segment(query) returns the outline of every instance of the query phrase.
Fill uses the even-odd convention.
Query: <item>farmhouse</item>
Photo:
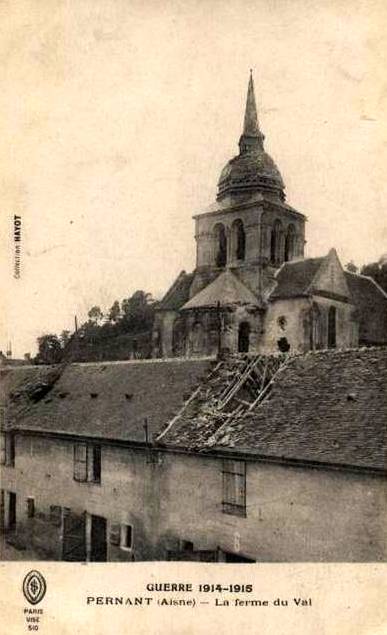
[[[33,546],[40,558],[69,560],[114,561],[169,559],[242,562],[263,561],[383,561],[387,558],[386,519],[386,471],[387,351],[383,347],[341,351],[327,350],[298,355],[237,355],[219,359],[178,359],[68,365],[58,377],[50,367],[23,367],[1,370],[3,414],[2,447],[2,519],[8,538],[16,547]]]

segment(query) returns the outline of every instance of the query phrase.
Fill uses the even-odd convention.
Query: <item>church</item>
[[[192,273],[181,272],[160,303],[153,328],[153,357],[177,357],[210,356],[222,353],[250,353],[270,354],[278,352],[302,353],[318,349],[381,345],[387,342],[387,295],[372,279],[343,269],[335,249],[319,258],[304,258],[306,216],[287,204],[284,181],[278,168],[263,146],[265,138],[259,126],[252,73],[250,74],[242,134],[239,140],[239,153],[227,163],[220,174],[216,202],[205,212],[195,216],[196,268]]]

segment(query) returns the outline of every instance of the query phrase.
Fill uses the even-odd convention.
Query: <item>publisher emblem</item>
[[[34,605],[39,603],[43,598],[46,592],[46,582],[43,576],[39,571],[35,570],[31,570],[25,577],[23,583],[23,593],[25,597],[29,603]]]

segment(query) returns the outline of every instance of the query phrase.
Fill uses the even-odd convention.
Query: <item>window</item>
[[[7,432],[1,432],[0,437],[0,464],[10,467],[14,467],[15,463],[15,437],[13,432],[5,431]]]
[[[225,267],[227,260],[227,238],[225,228],[223,224],[219,223],[214,226],[215,246],[215,259],[217,267]]]
[[[131,525],[123,524],[121,527],[120,546],[122,549],[131,550],[133,546],[133,529]]]
[[[233,222],[232,229],[232,243],[233,257],[238,260],[245,260],[245,245],[246,241],[244,228],[243,223],[239,218]]]
[[[34,498],[30,497],[28,497],[26,503],[27,501],[27,517],[29,518],[33,518],[35,515],[35,503]]]
[[[239,324],[238,337],[238,352],[245,353],[249,351],[250,339],[250,324],[247,322],[243,322]]]
[[[246,517],[246,465],[245,461],[223,460],[223,492],[222,511],[225,513]]]
[[[82,443],[78,443],[74,445],[74,471],[73,476],[74,480],[81,482],[89,482],[100,483],[101,479],[101,445]]]
[[[328,348],[336,348],[336,309],[334,306],[330,306],[328,314]]]
[[[271,232],[270,255],[270,260],[272,264],[277,265],[281,263],[282,259],[282,225],[280,220],[276,220],[273,227]]]
[[[285,249],[284,260],[286,261],[290,261],[294,257],[295,245],[295,230],[294,225],[290,224],[287,230],[287,231],[285,239]]]
[[[204,354],[204,331],[202,323],[198,321],[193,324],[192,329],[192,354]]]
[[[323,333],[323,324],[321,311],[317,303],[313,303],[312,307],[311,318],[312,322],[311,327],[311,346],[312,350],[318,350],[324,348]]]
[[[186,325],[185,318],[180,316],[176,318],[173,324],[172,337],[172,352],[173,356],[181,356],[185,354],[186,336]]]

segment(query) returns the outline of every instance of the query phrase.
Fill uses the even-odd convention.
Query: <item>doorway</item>
[[[63,546],[62,559],[65,561],[81,562],[86,560],[86,516],[84,513],[79,515],[66,508],[63,511]]]
[[[238,339],[238,352],[245,353],[249,352],[250,338],[250,324],[247,322],[243,322],[239,324]]]
[[[107,524],[106,519],[100,516],[92,515],[91,518],[91,543],[90,560],[94,562],[106,562],[107,558],[107,539],[106,541],[107,532],[106,528]]]
[[[13,531],[16,527],[16,493],[12,492],[9,492],[8,514],[8,529]]]

